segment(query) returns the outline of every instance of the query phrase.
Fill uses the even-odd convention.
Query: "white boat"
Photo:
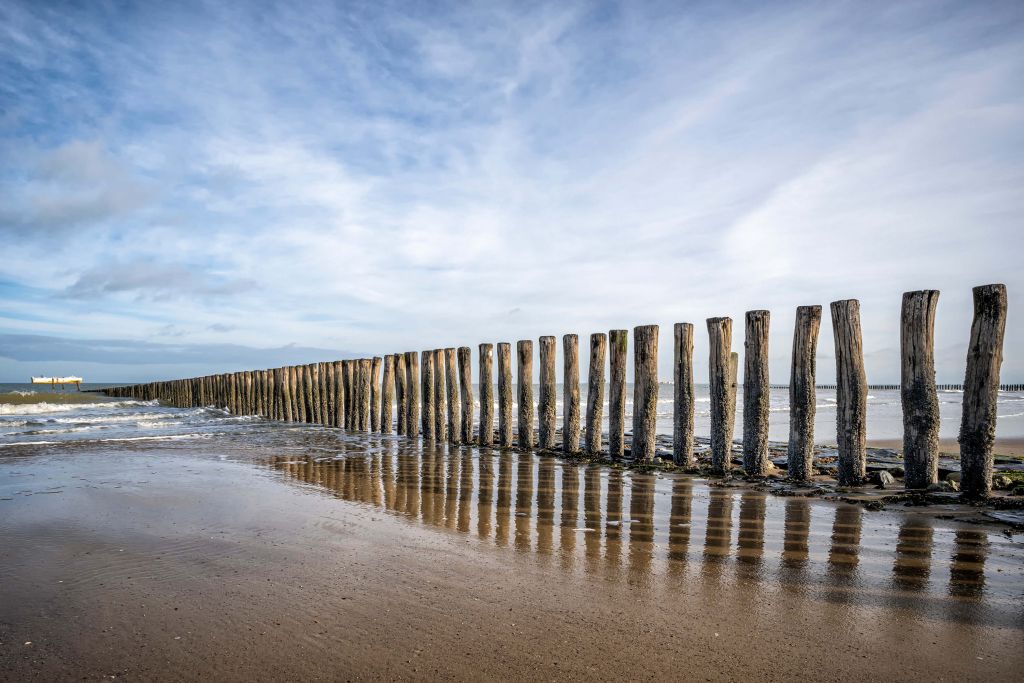
[[[80,384],[84,380],[80,377],[74,376],[69,376],[65,377],[31,377],[31,384]]]

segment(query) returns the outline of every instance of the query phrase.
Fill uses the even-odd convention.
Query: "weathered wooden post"
[[[459,347],[457,352],[459,371],[459,381],[461,404],[461,418],[460,441],[464,444],[471,444],[473,440],[473,427],[474,407],[472,382],[471,351],[469,347]]]
[[[322,412],[321,408],[322,400],[320,389],[319,363],[313,363],[307,366],[309,374],[311,399],[311,413],[309,421],[315,423],[320,423],[322,418]]]
[[[422,406],[421,429],[425,441],[431,441],[435,439],[436,429],[435,396],[436,392],[435,365],[435,352],[431,350],[421,351],[421,402]]]
[[[935,290],[904,292],[901,313],[901,398],[904,428],[903,451],[906,488],[923,488],[938,481],[939,427],[940,421],[938,395],[935,380],[934,353],[934,328],[939,292]]]
[[[610,358],[609,407],[609,454],[612,459],[621,459],[624,455],[624,435],[626,388],[626,368],[628,344],[628,330],[610,330],[609,335]]]
[[[461,427],[458,380],[456,351],[454,347],[444,349],[447,398],[447,433],[449,442],[455,444],[460,443],[460,431]]]
[[[862,334],[858,300],[842,300],[830,303],[836,352],[837,402],[838,481],[843,486],[857,485],[863,482],[866,470],[866,443],[867,383],[863,359]]]
[[[370,432],[379,432],[381,423],[381,390],[380,378],[382,362],[382,358],[374,356],[370,362],[370,371],[369,375],[370,391]]]
[[[657,366],[659,331],[659,325],[643,325],[634,328],[634,389],[631,458],[639,462],[653,462],[656,444],[656,422],[658,391],[658,377]]]
[[[294,421],[292,391],[292,387],[287,367],[278,368],[281,393],[282,410],[283,420],[290,422]]]
[[[288,366],[288,381],[291,401],[292,419],[296,422],[301,422],[303,418],[302,416],[299,378],[299,374],[297,366]]]
[[[344,373],[344,381],[346,389],[345,394],[346,398],[345,403],[345,429],[352,431],[356,431],[355,416],[355,408],[357,400],[357,386],[354,380],[355,376],[355,367],[356,361],[352,360],[343,361]]]
[[[438,442],[444,442],[448,440],[447,406],[447,394],[445,388],[446,375],[445,364],[445,353],[443,348],[433,350],[434,376],[433,374],[434,410],[432,415],[434,436]]]
[[[491,446],[493,442],[493,387],[492,383],[493,345],[488,343],[481,343],[478,348],[479,362],[480,406],[479,442],[480,446]]]
[[[320,362],[320,371],[321,421],[325,426],[330,426],[332,422],[332,414],[331,412],[333,400],[332,391],[333,385],[331,381],[332,364],[328,362]]]
[[[499,406],[499,446],[507,448],[513,446],[512,407],[513,401],[511,359],[511,343],[498,343],[497,347],[498,353],[498,384]]]
[[[790,412],[790,425],[787,458],[787,475],[797,481],[808,481],[813,471],[814,435],[814,423],[816,411],[816,353],[822,309],[816,306],[801,306],[797,308],[792,352],[791,377],[789,390]]]
[[[554,447],[557,426],[556,419],[556,376],[555,367],[556,357],[554,336],[541,336],[539,341],[540,382],[539,387],[538,416],[538,431],[539,439],[538,444],[540,448],[549,449]]]
[[[359,373],[361,386],[360,391],[361,404],[360,409],[360,430],[365,432],[370,430],[371,398],[371,359],[360,359]]]
[[[602,427],[604,396],[606,348],[607,344],[607,335],[603,333],[593,333],[590,337],[590,357],[588,373],[588,400],[586,420],[586,452],[593,456],[600,455],[602,447]]]
[[[407,431],[406,425],[407,405],[406,370],[406,358],[404,353],[399,352],[394,355],[395,365],[395,379],[396,413],[396,433],[400,435],[406,435]]]
[[[747,311],[745,318],[744,391],[743,465],[747,476],[766,476],[770,468],[768,440],[770,405],[768,354],[770,312],[766,310]]]
[[[710,424],[711,469],[714,473],[725,474],[731,467],[731,450],[733,434],[733,421],[730,406],[732,395],[730,388],[732,332],[732,321],[729,317],[707,318],[710,350],[709,359]]]
[[[380,433],[385,434],[391,434],[393,427],[393,421],[392,417],[393,411],[395,356],[391,354],[383,356],[383,371],[380,394],[381,397],[378,424]]]
[[[578,336],[574,334],[565,334],[563,338],[563,428],[562,443],[564,453],[574,453],[580,451],[580,402],[579,369]]]
[[[336,427],[340,428],[344,428],[344,415],[345,395],[344,372],[344,366],[343,361],[335,361],[334,364],[335,402],[335,415],[334,422]]]
[[[968,350],[963,395],[962,421],[959,438],[962,476],[961,484],[964,495],[970,498],[986,497],[990,492],[993,466],[993,446],[995,437],[1000,368],[1003,354],[1003,346],[1007,308],[1007,292],[1004,284],[992,284],[973,288],[974,313]]]
[[[674,328],[674,362],[673,461],[677,466],[692,467],[695,463],[693,446],[694,426],[694,389],[692,359],[693,351],[693,325],[689,323],[675,323]]]
[[[416,437],[419,421],[419,405],[417,388],[419,385],[419,375],[418,358],[415,351],[406,353],[406,384],[407,404],[406,423],[407,435],[411,437]]]
[[[533,358],[532,351],[532,340],[519,340],[517,344],[518,371],[517,375],[518,385],[518,444],[520,448],[534,448],[533,420],[533,402],[532,373]]]

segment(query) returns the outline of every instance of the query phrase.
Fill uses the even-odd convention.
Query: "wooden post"
[[[1007,295],[1005,285],[993,284],[973,288],[974,313],[968,350],[963,395],[962,424],[959,437],[962,477],[961,484],[964,495],[970,498],[986,497],[991,490],[993,463],[993,446],[995,437],[1000,368],[1003,355],[1003,346],[1007,308]]]
[[[461,418],[460,441],[464,444],[471,444],[473,440],[474,401],[472,383],[471,352],[470,347],[459,347],[457,352],[459,371],[459,380],[461,404]]]
[[[382,362],[382,358],[374,356],[370,362],[370,371],[369,375],[370,391],[370,431],[375,432],[380,432],[381,418],[381,390],[380,378]]]
[[[332,364],[326,362],[319,363],[320,371],[320,386],[321,408],[321,421],[324,426],[330,426],[332,421],[331,409],[332,401],[331,388],[332,390],[331,375]]]
[[[692,359],[693,351],[693,325],[689,323],[675,323],[674,328],[674,371],[673,446],[673,461],[677,466],[692,467],[695,463],[693,446],[694,426],[694,389]]]
[[[358,431],[356,416],[358,397],[358,384],[356,380],[358,361],[353,359],[345,362],[346,404],[346,428],[351,431]]]
[[[586,419],[586,452],[593,456],[600,455],[602,448],[602,424],[604,396],[606,347],[607,343],[607,335],[603,333],[593,333],[590,337],[590,357],[588,375],[588,403]]]
[[[858,300],[842,300],[830,303],[836,352],[837,403],[838,481],[841,486],[860,485],[863,481],[866,470],[866,418],[867,384],[864,366],[861,324]]]
[[[393,427],[393,409],[394,387],[395,356],[391,354],[383,356],[383,375],[382,375],[380,396],[381,396],[378,424],[380,433],[385,434],[391,434]]]
[[[460,443],[461,427],[458,380],[456,349],[451,347],[444,349],[447,396],[447,429],[449,442],[455,444]]]
[[[395,369],[396,424],[396,433],[399,435],[406,435],[407,394],[406,381],[406,360],[405,353],[394,353]]]
[[[518,371],[517,375],[518,385],[518,444],[520,448],[534,448],[532,368],[533,363],[532,340],[519,340],[517,344]]]
[[[497,347],[498,353],[498,384],[499,406],[499,446],[507,448],[513,446],[512,408],[513,400],[511,359],[511,343],[498,343]]]
[[[283,415],[284,420],[290,422],[294,421],[293,404],[293,388],[287,366],[279,369]]]
[[[935,290],[904,292],[901,315],[901,396],[904,430],[903,451],[906,488],[924,488],[938,480],[939,426],[940,422],[938,397],[935,379],[934,354],[934,328],[939,292]]]
[[[634,328],[634,387],[631,456],[632,460],[646,463],[653,462],[656,446],[656,422],[658,391],[658,374],[657,370],[659,329],[658,325],[643,325]]]
[[[421,351],[421,395],[422,403],[421,430],[425,442],[434,441],[436,432],[435,396],[436,392],[435,367],[435,352],[431,350]]]
[[[316,412],[314,386],[314,380],[312,371],[312,367],[309,363],[301,366],[302,372],[303,394],[305,403],[304,420],[308,423],[316,422]]]
[[[610,358],[609,407],[609,456],[614,459],[621,459],[624,455],[624,432],[626,389],[626,369],[628,342],[628,330],[610,330],[609,335]]]
[[[493,442],[493,386],[492,381],[493,345],[488,343],[481,343],[478,348],[479,362],[480,406],[479,442],[480,446],[491,446]]]
[[[816,411],[816,353],[822,309],[816,306],[801,306],[797,308],[792,352],[791,377],[789,390],[790,412],[790,425],[787,458],[787,473],[790,478],[799,481],[809,481],[813,470],[814,436],[814,423]]]
[[[770,468],[768,444],[768,436],[770,409],[770,396],[768,354],[770,312],[766,310],[747,311],[745,318],[744,390],[743,465],[747,476],[767,476]]]
[[[714,473],[724,474],[731,469],[731,450],[733,434],[733,421],[730,406],[732,395],[730,388],[732,332],[732,320],[727,317],[707,319],[710,351],[709,359],[710,425],[711,468]]]
[[[446,375],[445,362],[445,350],[440,348],[433,351],[434,374],[433,379],[434,403],[434,411],[431,417],[433,421],[434,436],[438,442],[444,442],[448,440],[447,403],[447,394],[445,388]]]
[[[320,385],[319,368],[319,364],[313,363],[307,366],[308,375],[310,383],[311,407],[309,421],[313,423],[320,423],[322,418]]]
[[[345,427],[344,416],[345,395],[344,372],[344,366],[343,361],[334,361],[335,405],[334,409],[336,414],[334,421],[336,427],[341,428]]]
[[[406,423],[407,435],[411,437],[416,437],[419,421],[419,405],[417,388],[419,385],[419,373],[418,358],[415,352],[406,352],[406,391],[408,400],[407,404]]]
[[[295,422],[301,422],[303,418],[302,416],[299,377],[299,372],[297,366],[288,366],[288,382],[289,384],[292,414],[292,420]]]
[[[369,431],[370,425],[369,418],[371,411],[371,367],[372,363],[370,359],[361,359],[359,367],[361,405],[360,406],[360,422],[359,429],[362,431]]]
[[[555,346],[556,342],[554,336],[542,336],[539,340],[540,379],[539,389],[538,416],[539,448],[549,449],[554,448],[557,425],[556,420],[556,378],[555,365],[556,359]]]
[[[573,334],[565,334],[563,338],[563,431],[562,437],[563,451],[567,453],[574,453],[580,451],[580,423],[581,419],[580,408],[578,335]]]

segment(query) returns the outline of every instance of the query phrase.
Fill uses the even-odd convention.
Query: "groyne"
[[[520,339],[516,344],[518,420],[512,428],[512,344],[497,343],[497,431],[492,412],[492,344],[478,345],[480,416],[474,421],[474,388],[471,378],[472,352],[470,346],[400,352],[380,356],[228,373],[103,389],[106,395],[164,402],[180,407],[214,406],[236,414],[251,414],[286,422],[307,422],[355,432],[393,433],[432,442],[528,449],[558,449],[556,417],[555,336],[538,339],[540,380],[537,404],[533,395],[534,341]],[[822,307],[802,306],[797,309],[789,390],[791,410],[787,471],[792,480],[805,481],[813,475],[815,388],[829,388],[837,391],[838,484],[845,487],[865,483],[867,394],[871,388],[900,390],[904,417],[904,466],[907,488],[917,489],[938,483],[938,390],[958,390],[964,393],[960,436],[962,491],[966,497],[985,497],[991,492],[997,392],[1024,390],[1024,384],[999,385],[1007,307],[1006,286],[997,284],[974,287],[974,310],[963,385],[935,383],[934,328],[938,291],[924,290],[904,294],[901,321],[901,384],[868,385],[865,372],[859,301],[836,301],[829,305],[836,350],[836,384],[815,384],[817,339]],[[655,458],[659,325],[644,325],[633,328],[633,410],[629,445],[626,449],[626,375],[630,333],[622,329],[591,335],[586,410],[581,412],[577,335],[564,335],[564,414],[560,450],[565,453],[649,463]],[[769,310],[748,311],[744,323],[744,375],[742,441],[743,471],[752,477],[768,474],[768,394],[773,387],[768,378]],[[739,355],[733,351],[732,319],[724,317],[708,318],[711,411],[711,469],[720,475],[730,472],[736,410]],[[677,323],[673,337],[674,425],[672,458],[678,466],[693,467],[693,324]],[[609,431],[605,448],[601,429],[607,376]]]

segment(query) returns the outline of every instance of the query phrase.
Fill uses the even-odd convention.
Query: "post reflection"
[[[659,572],[680,579],[672,583],[685,587],[688,570],[696,570],[703,579],[732,586],[730,574],[743,586],[775,581],[787,591],[830,601],[858,604],[885,594],[890,604],[921,605],[941,598],[956,598],[956,606],[936,611],[952,621],[978,617],[975,608],[1002,578],[990,568],[991,531],[944,523],[925,514],[880,515],[851,504],[834,504],[794,497],[773,505],[763,492],[713,487],[688,477],[634,472],[565,462],[547,455],[435,445],[414,454],[386,442],[367,454],[348,447],[337,457],[275,457],[270,465],[284,477],[352,502],[386,509],[433,527],[474,536],[521,553],[558,559],[553,565],[567,572],[598,573],[639,586],[649,586]],[[819,535],[812,534],[812,521],[817,522]],[[948,581],[938,565],[948,566]],[[738,512],[735,543],[733,514]]]

